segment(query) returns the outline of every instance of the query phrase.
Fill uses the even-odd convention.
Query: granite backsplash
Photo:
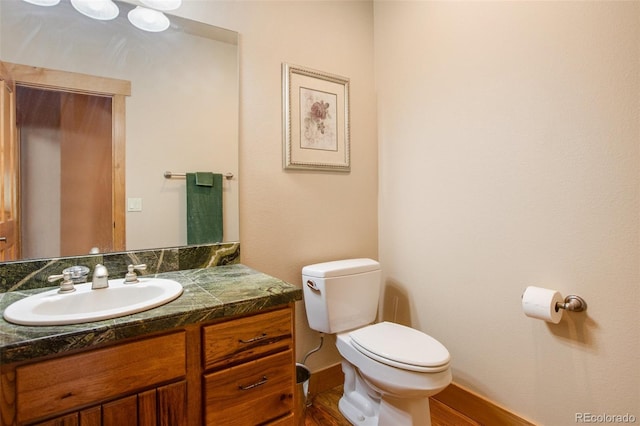
[[[144,250],[138,250],[115,253],[99,254],[75,257],[67,257],[6,262],[0,264],[0,293],[54,286],[46,280],[51,275],[61,274],[63,269],[71,266],[80,265],[90,267],[90,275],[95,265],[102,264],[106,266],[109,272],[109,278],[121,278],[125,276],[128,264],[147,264],[147,269],[139,275],[145,275],[182,270],[237,264],[240,262],[240,243],[219,243],[191,246]]]

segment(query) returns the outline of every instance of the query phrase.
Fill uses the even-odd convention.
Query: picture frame
[[[283,169],[299,169],[350,172],[349,81],[349,78],[290,64],[282,63],[283,105]]]

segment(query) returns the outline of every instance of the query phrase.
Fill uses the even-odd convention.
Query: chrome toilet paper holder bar
[[[565,311],[580,312],[587,310],[587,304],[585,300],[579,296],[575,295],[569,295],[564,298],[564,303],[557,302],[555,309],[557,313],[559,309],[567,310]]]

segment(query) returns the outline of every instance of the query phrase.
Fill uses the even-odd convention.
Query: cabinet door
[[[38,426],[186,426],[186,381],[181,381],[147,391],[121,398],[101,405],[36,424]]]
[[[157,415],[157,392],[155,388],[138,394],[138,426],[154,426],[158,424]]]
[[[157,399],[158,413],[157,426],[187,426],[187,408],[186,399],[187,391],[186,380],[161,387],[157,389]]]
[[[186,388],[186,381],[181,381],[144,392],[138,394],[138,426],[182,426],[187,424]]]
[[[78,413],[74,413],[64,416],[37,424],[37,426],[79,426]]]
[[[131,396],[122,398],[106,404],[102,405],[103,417],[102,426],[137,426],[137,416],[138,412],[137,401],[137,395],[133,395]]]
[[[121,395],[132,395],[144,388],[151,388],[158,384],[186,376],[186,347],[184,332],[180,332],[105,348],[22,366],[16,369],[17,411],[18,424],[28,423],[38,418],[42,418],[110,400]]]
[[[37,423],[37,426],[102,426],[102,415],[101,406],[86,409],[76,413],[73,413],[50,420],[45,422]]]
[[[84,410],[79,413],[79,417],[80,421],[79,426],[101,426],[102,422],[102,411],[100,406],[89,408]]]

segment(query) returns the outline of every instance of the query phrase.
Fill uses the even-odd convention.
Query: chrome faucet
[[[101,264],[97,264],[94,269],[92,283],[92,290],[105,288],[109,288],[108,279],[108,272],[106,267]]]

